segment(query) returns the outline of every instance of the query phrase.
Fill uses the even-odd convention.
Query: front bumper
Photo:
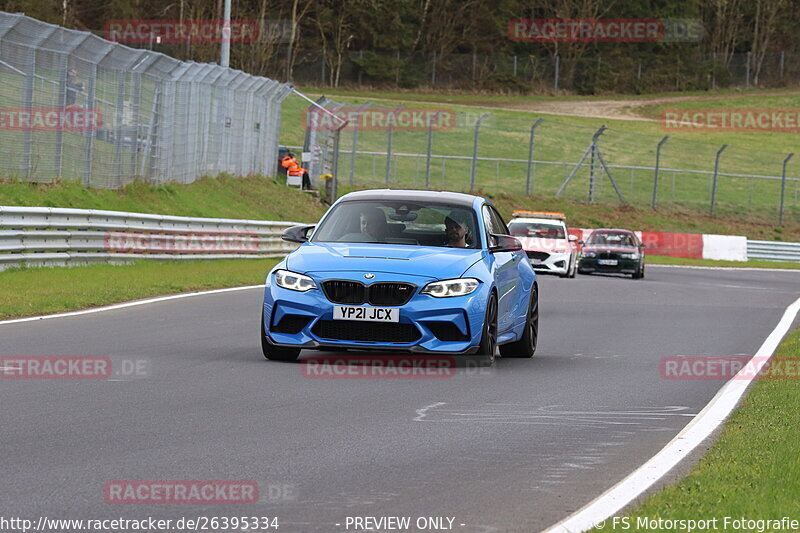
[[[344,328],[345,333],[362,332],[364,328],[376,330],[385,327],[385,323],[333,321],[334,303],[328,300],[321,287],[324,280],[312,275],[319,288],[303,292],[292,291],[274,285],[272,274],[268,277],[264,295],[264,327],[267,342],[276,346],[307,349],[344,348],[404,351],[419,353],[456,354],[475,353],[480,343],[486,303],[489,296],[490,287],[483,283],[470,295],[448,298],[437,298],[419,293],[425,284],[410,277],[377,273],[372,283],[391,281],[414,283],[417,287],[414,294],[406,304],[401,306],[385,306],[399,309],[399,323],[406,332],[416,330],[415,338],[401,341],[373,340],[360,340],[333,338]],[[362,272],[350,274],[339,272],[335,278],[358,281],[364,277]],[[447,330],[456,334],[457,340],[447,340],[453,336],[443,335],[439,327],[441,323],[449,324]],[[298,325],[290,332],[282,331],[284,318]]]
[[[548,272],[556,274],[567,274],[570,268],[571,253],[567,252],[562,253],[549,253],[548,257],[539,260],[529,257],[529,261],[533,269],[538,272]]]
[[[578,268],[579,272],[617,273],[632,274],[638,271],[639,267],[640,259],[616,258],[617,265],[610,265],[598,264],[598,257],[582,257],[579,262]]]

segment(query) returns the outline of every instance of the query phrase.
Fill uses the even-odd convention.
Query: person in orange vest
[[[284,168],[287,175],[292,177],[301,176],[302,189],[307,190],[311,188],[310,181],[307,170],[301,167],[296,158],[295,153],[289,152],[286,156],[281,159],[281,166]]]

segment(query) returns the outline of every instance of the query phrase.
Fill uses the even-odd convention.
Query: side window
[[[492,207],[488,207],[490,215],[492,221],[493,233],[501,234],[505,235],[509,235],[510,233],[507,227],[499,213]]]
[[[483,222],[485,226],[487,239],[489,238],[489,234],[493,233],[497,233],[492,218],[490,211],[488,206],[484,205],[482,209]]]

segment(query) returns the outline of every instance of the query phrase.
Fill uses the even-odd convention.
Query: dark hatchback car
[[[596,273],[614,273],[629,274],[635,279],[643,278],[645,271],[645,246],[632,231],[621,229],[597,229],[592,232],[583,247],[577,271],[582,274]]]

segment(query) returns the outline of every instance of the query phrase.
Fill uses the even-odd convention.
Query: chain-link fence
[[[314,125],[307,122],[306,151],[312,151],[315,168],[337,169],[336,178],[340,189],[384,187],[471,191],[538,196],[554,195],[581,201],[623,202],[644,206],[666,206],[709,213],[758,213],[766,218],[800,220],[800,184],[796,159],[786,160],[790,154],[766,149],[757,151],[732,144],[726,147],[705,141],[636,132],[622,129],[569,124],[555,117],[532,118],[528,113],[477,113],[450,106],[416,108],[335,102],[327,99],[319,102],[349,121],[340,132],[338,158],[328,131],[323,135],[311,131]]]
[[[567,91],[583,94],[665,92],[691,90],[713,90],[732,87],[784,87],[796,85],[800,79],[800,53],[779,51],[767,53],[757,61],[754,55],[748,52],[729,54],[706,54],[694,52],[668,56],[654,61],[652,56],[637,56],[635,52],[616,47],[606,55],[507,55],[455,54],[439,57],[435,54],[410,54],[401,52],[350,51],[341,54],[323,50],[304,50],[296,53],[292,80],[299,84],[333,87],[384,87],[456,89],[545,93]],[[279,49],[275,60],[276,66],[283,58]]]
[[[156,52],[128,48],[88,33],[61,28],[20,15],[0,12],[0,174],[21,180],[48,183],[59,178],[81,181],[85,186],[116,189],[138,177],[152,184],[170,181],[189,183],[200,177],[225,172],[240,175],[255,173],[274,175],[276,171],[282,101],[291,93],[293,86],[220,66],[179,61]]]

